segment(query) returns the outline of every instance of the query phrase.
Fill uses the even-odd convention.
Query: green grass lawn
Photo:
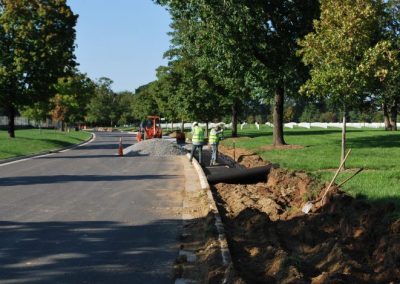
[[[92,134],[82,131],[65,133],[55,130],[24,129],[20,130],[16,130],[15,134],[16,138],[9,138],[6,130],[0,130],[0,159],[3,159],[21,156],[57,149],[79,143],[89,138]]]
[[[363,130],[349,128],[347,136],[347,145],[352,151],[346,162],[347,169],[364,167],[364,171],[345,184],[343,188],[353,196],[363,196],[374,201],[394,201],[400,207],[400,132],[387,132],[383,130]],[[265,150],[261,147],[272,144],[272,128],[263,126],[258,130],[253,127],[239,130],[239,137],[235,143],[237,147],[249,149],[258,154],[265,160],[280,164],[281,167],[296,170],[303,170],[310,173],[323,181],[327,181],[331,179],[340,162],[341,138],[341,129],[331,128],[326,129],[318,128],[307,129],[303,128],[285,129],[285,139],[288,144],[304,146],[300,149]],[[338,176],[337,183],[345,179],[351,173],[343,173]],[[232,145],[233,140],[229,139],[223,141],[227,146]]]

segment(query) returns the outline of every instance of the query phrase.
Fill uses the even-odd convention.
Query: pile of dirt
[[[312,214],[306,215],[300,211],[306,201],[321,195],[326,185],[321,185],[302,172],[293,172],[280,169],[273,169],[268,176],[268,182],[246,185],[219,184],[215,186],[214,193],[220,207],[235,268],[244,283],[400,283],[400,220],[395,221],[389,217],[396,208],[391,204],[375,204],[350,197],[335,187],[325,205],[314,206]]]
[[[254,153],[245,149],[237,148],[229,148],[223,145],[220,145],[218,151],[219,149],[219,152],[233,160],[239,164],[248,168],[262,166],[269,164],[269,162],[265,161],[260,157]]]
[[[319,192],[320,185],[316,182],[312,180],[303,172],[290,172],[280,169],[272,169],[269,175],[266,183],[262,182],[255,184],[225,184],[221,183],[216,186],[220,195],[224,197],[224,201],[231,205],[227,212],[232,217],[236,217],[243,210],[249,208],[261,211],[267,213],[272,221],[281,220],[285,220],[302,214],[301,209],[304,204],[307,197]]]

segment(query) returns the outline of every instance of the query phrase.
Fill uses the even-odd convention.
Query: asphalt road
[[[133,157],[120,157],[116,156],[120,133],[96,133],[97,138],[94,142],[65,152],[50,155],[8,165],[0,165],[0,283],[172,283],[172,266],[179,250],[177,240],[182,225],[181,218],[182,197],[184,188],[183,164],[181,158]],[[125,134],[124,147],[134,143],[134,138]]]

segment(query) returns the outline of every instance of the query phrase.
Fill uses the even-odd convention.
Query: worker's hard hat
[[[199,124],[197,123],[199,122],[193,122],[192,125],[193,127]]]

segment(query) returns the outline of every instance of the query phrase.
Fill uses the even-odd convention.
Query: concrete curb
[[[229,281],[232,276],[233,269],[233,265],[231,259],[231,255],[229,249],[228,244],[225,233],[221,218],[210,188],[210,186],[208,182],[205,174],[201,166],[196,159],[192,159],[192,163],[198,175],[200,182],[202,190],[207,192],[208,199],[210,203],[210,208],[215,218],[215,225],[217,229],[218,234],[218,238],[220,245],[221,255],[223,264],[226,268],[224,277],[221,283],[225,284],[230,282]],[[190,156],[189,153],[186,155],[189,160]]]
[[[93,141],[96,137],[96,135],[92,132],[90,138],[78,144],[76,144],[61,148],[53,150],[45,151],[39,153],[23,156],[16,157],[14,158],[10,158],[2,160],[0,160],[0,166],[6,165],[6,164],[25,160],[29,160],[29,159],[46,155],[63,152],[64,151],[73,149],[81,146],[87,143],[89,143]]]
[[[193,158],[192,163],[196,170],[200,181],[201,189],[209,191],[210,190],[210,186],[209,185],[205,174],[202,168],[198,162],[195,158]],[[186,155],[189,160],[190,158],[190,153],[187,153]]]

